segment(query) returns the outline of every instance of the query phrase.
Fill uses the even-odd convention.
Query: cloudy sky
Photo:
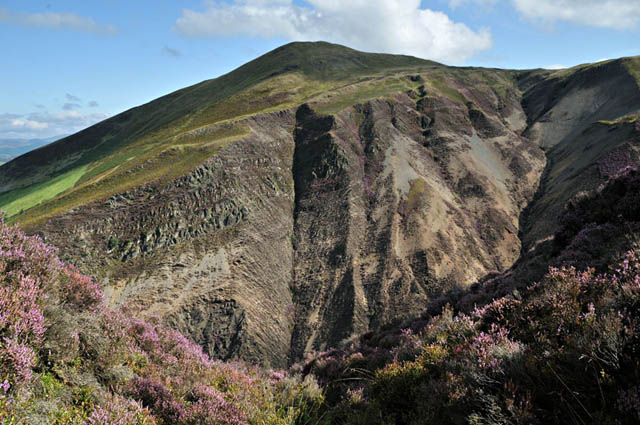
[[[0,0],[0,40],[2,59],[0,70],[0,139],[43,138],[75,132],[107,117],[185,86],[220,75],[280,45],[293,40],[325,40],[367,51],[411,54],[453,65],[470,65],[509,68],[563,67],[615,57],[640,55],[640,0],[249,0],[98,0]]]

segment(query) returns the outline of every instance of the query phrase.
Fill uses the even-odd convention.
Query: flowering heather
[[[314,417],[322,401],[322,393],[311,381],[238,363],[212,362],[199,346],[178,332],[162,326],[157,319],[146,321],[135,319],[130,313],[105,308],[99,284],[56,258],[55,251],[36,237],[28,237],[15,227],[6,226],[0,216],[0,423],[4,425],[30,423],[53,423],[61,425],[174,425],[291,424]]]
[[[473,338],[471,346],[471,352],[475,355],[477,367],[487,373],[494,373],[502,370],[503,361],[506,356],[513,355],[519,351],[520,347],[518,343],[513,341],[508,338],[509,331],[493,323],[489,332],[481,332]]]
[[[366,335],[350,350],[322,353],[308,360],[306,367],[327,385],[329,415],[335,423],[359,424],[378,423],[428,424],[498,424],[597,423],[636,424],[640,418],[638,359],[640,342],[640,251],[632,250],[608,273],[598,274],[592,269],[552,268],[540,282],[529,287],[519,299],[500,298],[474,311],[471,315],[456,314],[447,306],[440,315],[431,318],[426,325],[415,328],[411,325]]]
[[[575,242],[585,248],[588,239],[586,232],[597,234],[594,230],[600,230],[605,229],[609,234],[609,238],[601,241],[595,240],[596,245],[608,242],[615,230],[611,225],[626,229],[629,223],[640,222],[640,174],[637,170],[625,168],[621,174],[614,179],[609,181],[601,190],[596,193],[583,196],[568,203],[565,211],[559,220],[560,226],[555,235],[553,244],[556,248],[556,253],[568,246],[580,232],[584,232],[582,236],[585,240]],[[606,226],[599,229],[597,225]]]
[[[96,406],[85,421],[82,422],[83,425],[157,425],[156,419],[152,417],[147,409],[143,408],[140,402],[129,400],[117,395],[108,394],[105,406]]]
[[[614,178],[619,176],[627,170],[637,168],[637,155],[631,146],[624,145],[606,154],[596,162],[601,178]]]
[[[62,292],[64,296],[63,301],[79,309],[94,309],[100,306],[104,298],[100,285],[92,279],[80,273],[71,265],[66,265],[62,270],[61,282]]]
[[[54,256],[55,251],[43,244],[39,238],[26,236],[15,227],[9,227],[4,224],[4,218],[0,214],[0,377],[16,390],[32,379],[32,368],[36,361],[36,351],[43,338],[46,328],[46,322],[43,312],[44,288],[47,281],[56,278],[61,267],[60,263]]]

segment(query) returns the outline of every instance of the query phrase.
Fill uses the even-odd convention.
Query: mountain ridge
[[[518,71],[478,68],[455,68],[404,56],[366,54],[326,43],[296,43],[281,47],[216,80],[208,80],[133,109],[39,151],[0,167],[1,194],[0,207],[10,206],[10,219],[59,247],[64,258],[100,280],[112,306],[128,304],[142,316],[161,314],[166,323],[192,336],[212,357],[239,358],[279,365],[298,360],[310,351],[327,349],[364,332],[419,313],[427,303],[448,292],[463,290],[493,274],[527,263],[527,253],[553,235],[559,213],[579,192],[595,188],[637,157],[636,129],[638,105],[637,57],[554,71]],[[577,142],[588,156],[571,155]],[[210,98],[209,93],[228,82],[223,91]],[[33,168],[22,166],[36,156]],[[94,150],[81,149],[89,141]]]
[[[301,73],[314,79],[337,81],[348,77],[352,79],[364,73],[374,73],[384,69],[402,68],[405,64],[431,66],[435,63],[410,57],[363,53],[340,46],[323,43],[312,44],[314,52],[325,55],[323,59],[315,59],[311,65],[308,43],[290,43],[213,80],[207,80],[169,94],[143,105],[137,106],[93,126],[74,135],[15,159],[0,170],[0,193],[33,185],[71,171],[80,172],[89,178],[107,171],[99,168],[88,176],[80,168],[95,164],[116,153],[146,141],[149,137],[160,138],[175,137],[183,126],[188,130],[198,130],[198,123],[192,123],[195,114],[207,114],[206,110],[245,89],[266,80],[292,73]],[[239,113],[243,113],[244,105],[230,104],[231,112],[213,111],[219,116],[236,119]],[[286,102],[287,92],[283,95],[277,93],[268,100],[278,105]],[[52,164],[51,157],[74,157],[71,161],[61,161],[57,164]],[[162,128],[169,126],[177,128],[178,132],[163,132]],[[18,176],[21,187],[16,187],[10,182]],[[295,79],[292,83],[294,90],[302,84]],[[8,215],[12,216],[19,211],[9,208]],[[265,106],[257,104],[253,109],[259,111]],[[0,194],[0,205],[7,207]],[[330,66],[322,65],[328,60],[332,61]],[[288,93],[290,97],[297,98],[295,94]],[[133,149],[136,155],[141,153]],[[236,129],[236,133],[243,131]]]

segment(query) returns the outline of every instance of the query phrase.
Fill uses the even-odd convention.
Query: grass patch
[[[264,113],[291,108],[303,103],[309,98],[325,91],[330,90],[337,86],[339,82],[334,82],[311,79],[300,72],[292,72],[270,78],[232,96],[224,102],[216,103],[197,112],[192,115],[190,125],[196,127],[232,120],[237,120],[260,113]]]
[[[420,198],[424,193],[426,189],[426,182],[421,178],[411,180],[410,184],[410,188],[407,200],[408,207],[410,210],[415,207]]]
[[[372,99],[385,97],[391,94],[406,91],[414,88],[407,80],[398,75],[394,76],[378,78],[345,86],[334,90],[329,91],[309,100],[314,104],[314,108],[321,114],[333,114],[341,111],[348,107],[365,102]]]
[[[444,78],[435,78],[430,80],[429,79],[429,83],[436,89],[444,95],[455,102],[465,104],[469,101],[457,90],[447,85]]]
[[[153,182],[163,184],[188,173],[217,153],[228,144],[245,136],[248,132],[247,128],[238,127],[210,136],[194,137],[191,144],[161,146],[151,150],[147,154],[134,158],[127,162],[126,166],[121,166],[105,175],[101,175],[91,180],[75,186],[74,188],[52,202],[45,202],[7,221],[18,223],[27,228],[40,222],[48,217],[95,200],[104,199],[116,193],[121,193],[146,183]]]
[[[600,124],[609,126],[623,124],[629,124],[633,123],[639,119],[640,119],[640,110],[632,113],[625,115],[614,120],[600,120],[596,123]]]
[[[61,193],[70,189],[76,184],[85,172],[86,167],[82,167],[70,171],[45,182],[36,184],[9,192],[0,195],[0,210],[5,210],[7,217],[11,217],[19,213],[43,202],[52,199]]]

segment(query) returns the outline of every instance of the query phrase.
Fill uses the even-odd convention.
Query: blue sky
[[[0,0],[0,40],[3,55],[0,70],[0,139],[41,138],[74,132],[103,119],[188,85],[220,75],[288,41],[325,39],[363,50],[410,54],[451,64],[511,68],[556,67],[640,54],[640,0],[351,0],[347,2],[340,0],[189,0],[180,2],[165,0],[61,0]]]

